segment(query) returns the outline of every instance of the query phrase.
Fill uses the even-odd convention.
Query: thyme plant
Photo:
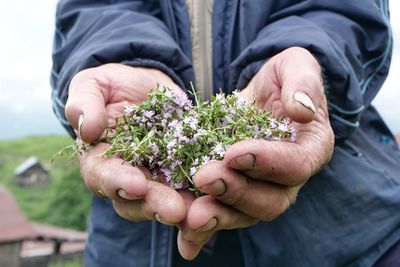
[[[102,141],[110,144],[109,148],[104,152],[103,157],[119,157],[135,166],[145,166],[152,172],[152,179],[165,183],[176,189],[188,189],[196,191],[193,179],[198,169],[211,160],[222,160],[228,147],[236,142],[250,138],[263,139],[271,141],[295,141],[296,135],[295,129],[289,126],[290,120],[283,118],[274,118],[271,113],[260,110],[255,106],[255,100],[249,103],[239,96],[237,91],[230,95],[218,94],[209,101],[200,103],[196,98],[195,106],[189,98],[176,95],[171,89],[166,87],[150,92],[147,100],[139,105],[125,105],[123,116],[116,119],[116,124]]]

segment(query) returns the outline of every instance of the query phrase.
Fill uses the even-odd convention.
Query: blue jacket
[[[392,135],[371,103],[386,78],[391,58],[392,41],[387,0],[304,0],[214,0],[212,25],[213,37],[213,82],[215,90],[223,88],[228,92],[236,88],[243,88],[269,58],[288,47],[301,46],[311,51],[321,64],[330,113],[330,118],[337,142],[332,161],[303,187],[295,205],[273,222],[261,222],[254,226],[239,231],[246,266],[370,266],[400,238],[400,153]],[[189,82],[194,80],[189,19],[184,0],[98,0],[94,1],[62,0],[58,4],[51,80],[54,111],[67,130],[74,135],[71,127],[65,118],[64,109],[68,94],[68,86],[73,75],[83,69],[111,62],[156,68],[166,73],[184,88],[189,88]],[[174,233],[172,228],[155,223],[133,223],[123,220],[115,214],[109,201],[95,198],[89,228],[91,234],[88,241],[87,266],[170,266],[172,252],[171,243]]]

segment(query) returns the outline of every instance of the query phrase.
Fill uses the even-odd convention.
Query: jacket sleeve
[[[233,68],[230,77],[238,77],[231,79],[231,85],[235,88],[243,88],[267,59],[287,48],[294,46],[298,46],[308,49],[322,65],[325,91],[327,96],[331,122],[337,141],[342,140],[351,135],[358,126],[360,117],[377,93],[387,76],[391,57],[392,43],[387,0],[364,0],[342,1],[314,0],[316,1],[281,1],[279,2],[294,2],[276,8],[265,27],[259,32],[256,38],[239,56],[232,64]]]
[[[157,1],[145,0],[141,1],[123,0],[118,1],[96,0],[60,0],[57,6],[56,17],[56,30],[53,47],[53,67],[51,76],[53,109],[61,122],[71,135],[75,135],[64,114],[64,109],[68,96],[68,87],[71,79],[78,72],[84,69],[101,65],[107,63],[120,63],[132,66],[136,66],[156,68],[167,74],[181,87],[185,88],[184,82],[193,80],[193,71],[191,65],[190,54],[179,47],[177,39],[172,30],[161,20],[162,16],[161,6]]]

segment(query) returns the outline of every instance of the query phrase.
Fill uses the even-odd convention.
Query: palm
[[[108,64],[99,67],[82,71],[73,77],[69,90],[69,97],[66,106],[66,116],[75,129],[79,129],[82,139],[86,142],[90,143],[98,139],[106,127],[114,122],[116,117],[120,116],[123,110],[123,106],[129,103],[134,104],[138,104],[146,100],[149,90],[157,88],[158,84],[170,87],[179,92],[183,92],[169,77],[160,71],[155,69],[137,68],[119,64]],[[83,116],[85,122],[82,127],[79,124],[79,118]]]
[[[123,112],[123,107],[127,104],[139,104],[146,100],[149,91],[157,88],[160,83],[164,86],[170,86],[175,88],[179,88],[172,82],[172,80],[157,70],[153,70],[140,68],[134,68],[122,65],[114,65],[109,71],[105,72],[105,76],[101,77],[95,81],[101,89],[107,93],[103,93],[105,101],[105,107],[107,116],[107,120],[109,123],[114,121],[116,117]]]
[[[333,146],[333,133],[330,125],[326,99],[323,92],[323,87],[318,64],[306,51],[306,54],[300,56],[300,60],[304,66],[307,59],[311,62],[309,72],[314,73],[315,79],[311,74],[303,75],[299,75],[300,71],[296,67],[296,62],[292,63],[289,67],[285,66],[286,57],[282,59],[284,53],[270,60],[254,77],[246,88],[240,93],[247,99],[252,99],[256,98],[257,104],[260,109],[271,112],[277,117],[284,115],[293,121],[292,126],[297,130],[296,149],[300,155],[308,155],[309,161],[312,166],[309,166],[312,171],[310,174],[314,174],[320,168],[319,164],[325,164],[330,158]],[[315,113],[307,106],[296,101],[293,97],[297,90],[303,89],[307,90],[307,95],[311,95],[315,104],[314,109]],[[289,54],[288,59],[292,60],[295,56]]]

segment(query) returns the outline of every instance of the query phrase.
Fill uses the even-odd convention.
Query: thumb
[[[65,109],[65,113],[68,120],[76,131],[77,130],[82,140],[89,143],[94,141],[99,138],[105,129],[107,124],[107,120],[105,104],[107,102],[105,90],[106,90],[105,86],[107,83],[99,81],[96,77],[96,68],[84,70],[75,75],[71,81],[69,88],[69,94]]]
[[[321,70],[319,64],[313,56],[305,49],[296,47],[288,49],[281,53],[280,67],[278,69],[279,74],[282,83],[281,98],[282,103],[285,114],[293,120],[300,123],[306,123],[313,120],[318,109],[323,100],[324,96],[323,85],[321,75]]]

